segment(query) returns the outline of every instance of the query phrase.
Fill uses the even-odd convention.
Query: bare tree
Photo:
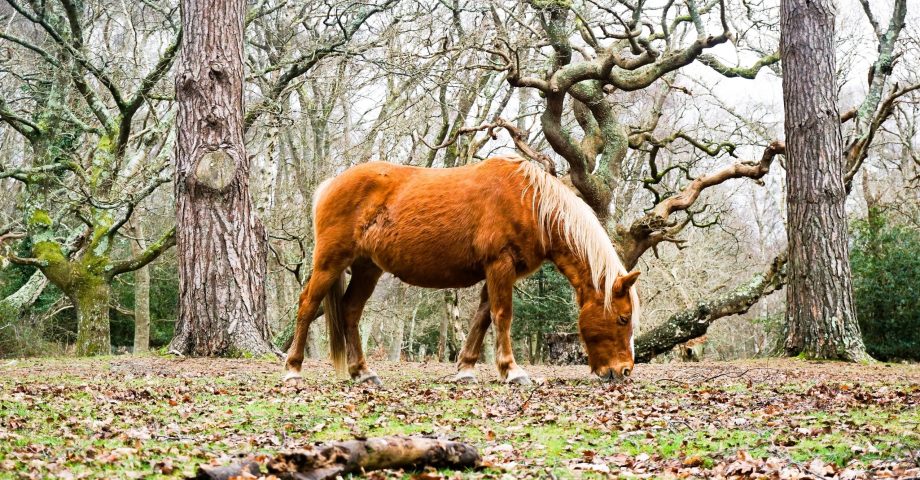
[[[0,101],[0,120],[24,138],[29,152],[18,165],[0,164],[0,179],[12,179],[23,185],[22,216],[4,240],[27,239],[29,245],[27,257],[11,252],[6,257],[14,263],[34,267],[68,296],[77,311],[77,353],[81,355],[109,354],[109,314],[113,278],[146,265],[174,244],[174,229],[169,229],[142,251],[132,257],[117,260],[119,233],[134,214],[136,206],[168,180],[162,174],[168,163],[160,153],[168,139],[168,103],[158,101],[156,87],[171,68],[182,32],[170,23],[170,9],[139,5],[124,13],[127,24],[144,26],[134,33],[134,44],[150,41],[157,55],[152,62],[128,57],[124,43],[110,42],[110,27],[127,36],[127,32],[103,22],[93,12],[94,5],[64,0],[50,4],[8,0],[9,20],[0,40],[18,55],[3,60],[21,62],[3,69],[4,88],[13,87]],[[99,58],[121,59],[117,69]]]

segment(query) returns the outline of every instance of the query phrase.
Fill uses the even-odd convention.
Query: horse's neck
[[[572,285],[575,290],[579,306],[583,303],[588,296],[594,294],[596,290],[593,285],[590,269],[586,261],[581,258],[569,247],[568,243],[561,239],[554,239],[548,257],[557,267]]]

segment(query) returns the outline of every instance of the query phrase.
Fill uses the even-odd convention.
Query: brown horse
[[[346,350],[349,375],[359,381],[380,382],[364,360],[357,322],[383,271],[390,272],[408,284],[431,288],[467,288],[485,279],[480,304],[459,361],[457,380],[475,380],[474,370],[486,331],[493,320],[496,328],[496,360],[499,376],[508,382],[529,383],[528,374],[516,364],[511,346],[512,290],[516,280],[535,271],[546,259],[552,261],[573,285],[580,306],[579,327],[592,372],[605,379],[619,379],[629,375],[633,367],[633,334],[639,314],[635,282],[640,272],[626,273],[606,233],[591,209],[560,181],[533,164],[515,157],[491,158],[475,165],[445,169],[429,169],[376,162],[358,165],[321,184],[314,197],[315,245],[312,276],[301,294],[293,342],[288,353],[286,379],[299,377],[309,325],[324,297],[333,363],[338,371],[344,371]],[[343,291],[345,270],[352,270],[348,289]]]

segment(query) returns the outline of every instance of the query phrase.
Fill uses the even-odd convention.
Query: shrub
[[[870,355],[881,360],[896,360],[901,359],[920,360],[920,232],[906,226],[893,223],[881,209],[871,208],[866,219],[853,223],[853,245],[851,256],[855,302],[860,326],[865,344]]]

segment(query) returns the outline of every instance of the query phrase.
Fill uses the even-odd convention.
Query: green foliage
[[[511,328],[515,346],[529,345],[535,357],[540,357],[543,334],[552,332],[563,331],[573,332],[577,330],[578,308],[574,298],[574,292],[568,280],[550,263],[544,263],[536,273],[516,285],[513,298],[514,320]]]
[[[178,316],[178,277],[177,266],[174,261],[158,261],[150,265],[151,280],[150,289],[150,348],[154,349],[167,345],[173,337],[175,322]],[[134,334],[134,317],[118,312],[114,308],[111,312],[111,341],[113,347],[126,347],[133,346]],[[124,308],[134,311],[134,271],[117,277],[113,287],[113,297]]]
[[[442,295],[432,295],[425,299],[419,306],[416,314],[416,318],[420,328],[414,340],[414,354],[419,351],[423,344],[425,347],[426,355],[436,355],[438,351],[438,347],[440,334],[439,329],[441,320],[446,313]],[[451,342],[447,342],[449,357],[454,359],[457,352],[451,352]],[[449,329],[448,333],[449,337],[453,335],[452,329]],[[463,321],[468,322],[469,318],[464,318]]]
[[[920,231],[891,222],[884,212],[877,208],[871,208],[867,219],[854,223],[851,259],[855,300],[860,326],[868,352],[874,357],[883,360],[907,359],[920,360],[920,297]]]

